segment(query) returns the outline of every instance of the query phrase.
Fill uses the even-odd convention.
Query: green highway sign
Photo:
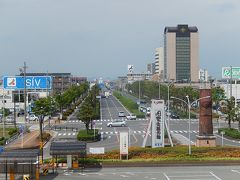
[[[236,79],[240,79],[240,67],[223,67],[222,70],[222,78],[225,79],[231,79],[229,78]]]

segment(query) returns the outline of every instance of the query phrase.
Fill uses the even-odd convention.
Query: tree
[[[51,98],[52,97],[49,97],[45,98],[41,98],[36,101],[35,100],[35,105],[32,110],[34,113],[35,114],[39,116],[42,116],[44,119],[44,117],[52,114],[53,102]]]
[[[78,112],[77,117],[78,119],[84,122],[87,132],[88,132],[89,128],[89,124],[90,124],[94,116],[94,110],[91,104],[87,101],[85,101],[85,102],[81,107],[80,111]]]
[[[219,105],[219,102],[222,100],[226,99],[225,93],[223,88],[219,87],[215,87],[211,89],[212,95],[212,100],[215,105]]]
[[[225,101],[225,105],[223,109],[223,111],[226,115],[227,113],[228,127],[231,128],[231,122],[235,120],[234,119],[236,116],[237,108],[235,108],[235,99],[232,95],[232,97],[228,99]]]

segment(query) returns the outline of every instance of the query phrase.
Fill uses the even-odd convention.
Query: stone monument
[[[213,134],[212,112],[212,104],[211,93],[211,89],[200,89],[200,104],[199,123],[199,135],[197,135],[197,139],[196,146],[199,147],[215,147],[216,145],[216,138]],[[211,96],[208,98],[204,98],[208,96]]]

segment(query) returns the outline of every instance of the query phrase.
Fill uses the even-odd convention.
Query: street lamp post
[[[169,96],[169,90],[170,82],[168,85],[168,127],[169,131],[170,131],[169,127],[170,129],[170,114],[169,109],[170,109]]]
[[[191,141],[190,137],[191,125],[191,120],[190,115],[191,117],[190,109],[191,111],[191,105],[193,104],[190,104],[189,96],[187,95],[186,97],[188,102],[188,106],[189,116],[189,129],[188,130],[189,134],[188,132],[189,144],[189,155],[191,155]]]
[[[191,103],[190,102],[188,94],[186,97],[187,99],[187,103],[185,100],[175,97],[171,96],[172,99],[176,99],[183,102],[184,103],[188,106],[188,116],[189,120],[188,131],[188,136],[189,140],[188,145],[189,146],[188,151],[189,149],[188,154],[191,155],[191,141],[190,136],[191,138],[190,134],[191,128],[191,123],[190,114],[191,106],[195,103],[202,99],[210,98],[210,96],[206,96],[198,99],[194,101]]]
[[[170,132],[170,114],[169,109],[170,111],[170,105],[169,100],[170,102],[169,98],[170,94],[170,85],[174,82],[171,81],[167,83],[169,84],[167,85],[168,89],[168,128]]]
[[[158,81],[159,85],[159,99],[161,99],[160,96],[160,73],[158,77],[159,78],[158,80],[159,82]]]
[[[41,158],[40,160],[42,165],[43,161],[43,131],[42,124],[44,119],[43,112],[43,108],[42,106],[40,112],[39,125],[40,139],[39,148],[40,146],[39,150],[40,148],[40,152]]]
[[[140,78],[139,81],[139,106],[140,104],[140,89],[141,91],[140,86]]]

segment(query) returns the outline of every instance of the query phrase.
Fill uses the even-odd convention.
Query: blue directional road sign
[[[13,90],[20,90],[25,88],[25,86],[26,84],[26,89],[51,89],[52,85],[52,77],[50,76],[26,76],[24,79],[24,76],[5,76],[4,78],[3,76],[3,81],[4,89]],[[25,79],[25,83],[24,82]]]
[[[3,146],[0,146],[0,155],[4,150]]]

